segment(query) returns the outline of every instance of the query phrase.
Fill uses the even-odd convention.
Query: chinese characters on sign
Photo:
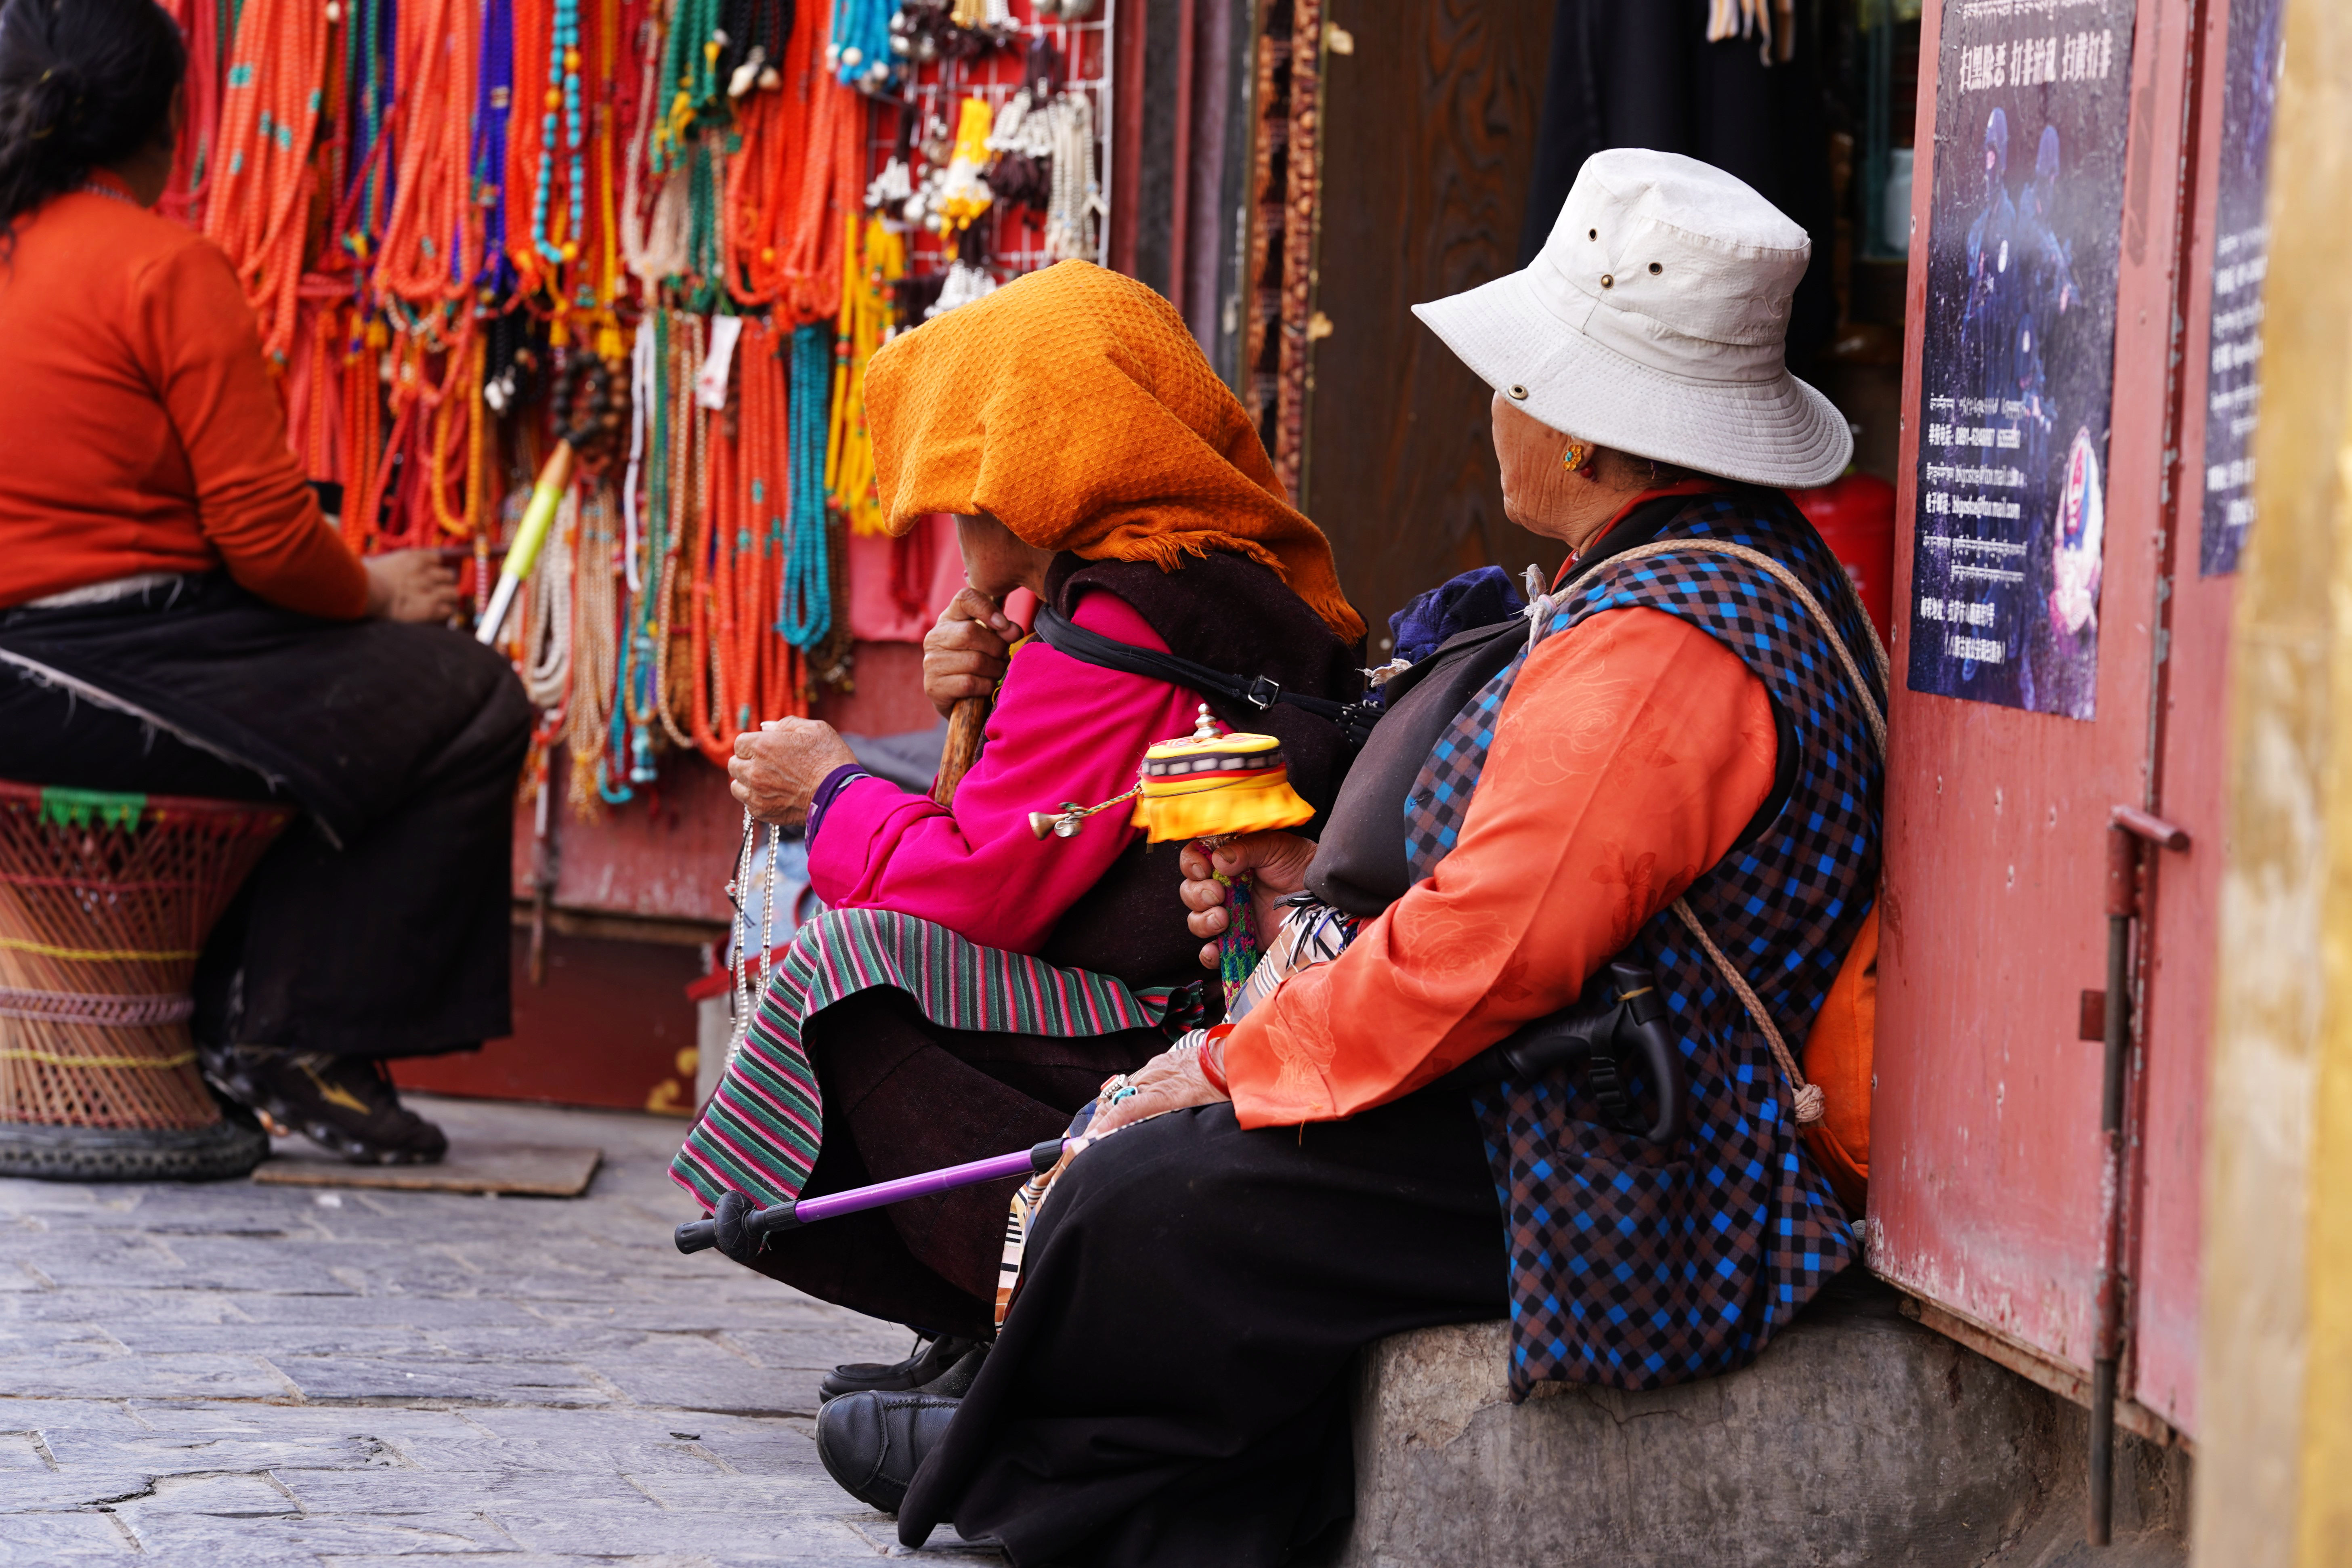
[[[1909,673],[1911,689],[2085,719],[2094,716],[2117,268],[2134,10],[2133,0],[1945,0],[1937,84],[1937,151],[1930,218]]]
[[[2264,218],[2271,127],[2279,78],[2283,0],[2234,0],[2230,10],[2215,226],[2200,574],[2211,575],[2233,572],[2254,507],[2252,443],[2259,412],[2262,331],[2268,233]]]

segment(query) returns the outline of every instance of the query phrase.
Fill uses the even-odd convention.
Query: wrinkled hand
[[[1227,888],[1213,879],[1221,874],[1230,879],[1246,871],[1255,873],[1251,915],[1263,949],[1281,925],[1281,900],[1302,889],[1317,847],[1313,841],[1288,833],[1270,832],[1238,837],[1208,854],[1198,841],[1185,846],[1179,861],[1184,879],[1181,896],[1190,910],[1188,927],[1193,935],[1209,940],[1200,952],[1202,966],[1214,970],[1219,964],[1216,940],[1227,928]]]
[[[1210,1086],[1192,1050],[1177,1047],[1154,1058],[1126,1078],[1138,1091],[1113,1106],[1105,1094],[1086,1131],[1091,1137],[1165,1111],[1222,1102],[1229,1098]]]
[[[748,807],[755,820],[788,826],[799,826],[806,817],[816,788],[834,769],[856,759],[830,724],[801,717],[764,721],[759,731],[739,734],[729,768],[732,795]]]
[[[922,671],[925,694],[942,716],[950,714],[957,702],[968,697],[991,695],[1006,670],[1010,646],[1022,634],[1019,626],[1004,615],[999,604],[968,586],[957,594],[924,640]]]
[[[367,616],[396,622],[425,624],[449,621],[458,611],[457,574],[432,550],[409,550],[364,558],[362,563],[368,578]]]

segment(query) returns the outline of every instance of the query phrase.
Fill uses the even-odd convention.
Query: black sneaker
[[[820,1403],[857,1392],[906,1392],[922,1388],[952,1371],[971,1352],[986,1348],[979,1342],[950,1335],[930,1336],[919,1331],[916,1350],[908,1358],[895,1363],[848,1363],[838,1365],[820,1382]]]
[[[290,1052],[268,1047],[245,1046],[205,1050],[205,1071],[223,1093],[261,1114],[277,1128],[299,1131],[321,1147],[356,1164],[418,1164],[438,1163],[446,1152],[447,1141],[438,1127],[402,1107],[394,1086],[380,1058]]]

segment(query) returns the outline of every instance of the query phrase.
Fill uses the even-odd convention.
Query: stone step
[[[2115,1547],[2095,1555],[2083,1545],[2085,1415],[2079,1407],[1899,1313],[1897,1292],[1855,1269],[1836,1282],[1749,1367],[1726,1376],[1643,1394],[1559,1384],[1515,1407],[1504,1390],[1507,1330],[1500,1321],[1430,1330],[1386,1340],[1365,1355],[1357,1403],[1358,1519],[1339,1561],[1348,1568],[2044,1568],[2095,1561],[2103,1568],[2183,1568],[2189,1460],[2118,1434]]]

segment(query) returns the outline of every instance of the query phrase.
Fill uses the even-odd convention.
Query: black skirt
[[[1432,1089],[1345,1121],[1244,1131],[1227,1104],[1173,1113],[1121,1131],[1076,1159],[1048,1199],[1026,1249],[1024,1282],[1000,1337],[940,1447],[929,1454],[900,1510],[900,1540],[914,1546],[948,1521],[967,1537],[998,1536],[1020,1568],[1256,1568],[1327,1541],[1353,1511],[1349,1403],[1354,1356],[1371,1341],[1419,1327],[1501,1318],[1507,1307],[1503,1226],[1478,1128],[1461,1091]]]
[[[270,850],[206,945],[196,977],[198,1040],[383,1058],[466,1048],[509,1032],[512,797],[530,732],[531,709],[505,659],[457,630],[377,621],[331,622],[276,608],[218,574],[188,577],[99,605],[0,611],[0,777],[26,784],[298,804],[306,815]]]
[[[1109,1075],[1135,1069],[1169,1045],[1160,1029],[1139,1029],[1086,1038],[952,1029],[929,1022],[904,992],[881,988],[856,994],[810,1017],[803,1036],[824,1105],[824,1136],[803,1196],[813,1197],[1000,1154],[1059,1136]],[[992,1335],[1009,1203],[1022,1178],[1015,1177],[849,1215],[772,1237],[754,1263],[758,1270],[812,1295],[881,1319],[972,1339]]]

